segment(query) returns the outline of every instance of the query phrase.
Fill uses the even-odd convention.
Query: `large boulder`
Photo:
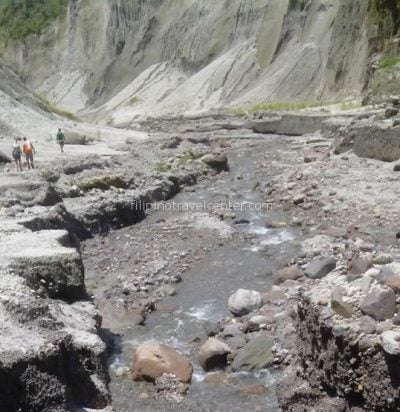
[[[153,382],[164,374],[173,374],[181,381],[188,384],[191,380],[193,371],[192,363],[174,349],[170,347],[157,342],[146,342],[136,347],[135,360],[133,367],[133,372],[132,376],[133,380],[141,380]]]
[[[240,289],[230,296],[228,303],[230,312],[236,316],[243,316],[261,307],[263,302],[260,293],[256,291],[243,289]]]
[[[336,268],[336,259],[333,257],[328,257],[320,257],[314,260],[307,265],[305,269],[305,275],[312,279],[320,279],[325,276],[329,273]]]
[[[241,371],[239,370],[250,371],[259,370],[270,366],[273,360],[272,346],[274,345],[273,340],[265,334],[261,334],[252,339],[242,348],[238,352],[232,364],[232,370],[235,371]]]
[[[225,367],[227,363],[227,359],[228,355],[232,353],[232,349],[225,343],[221,341],[216,338],[209,338],[201,347],[199,353],[199,362],[203,369],[206,371]]]
[[[361,304],[360,308],[363,313],[370,316],[376,320],[382,321],[388,319],[392,318],[397,311],[396,296],[395,292],[391,288],[375,287],[366,296]]]

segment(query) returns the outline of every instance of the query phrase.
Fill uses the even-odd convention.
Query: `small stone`
[[[295,205],[300,205],[298,204],[304,203],[305,197],[305,195],[303,194],[298,194],[294,196],[293,196],[292,200]]]
[[[329,273],[336,268],[336,259],[332,257],[320,257],[309,263],[306,267],[304,272],[306,276],[312,279],[321,279]]]
[[[268,317],[261,315],[257,315],[250,318],[250,319],[248,323],[248,331],[251,332],[255,331],[259,331],[261,327],[265,326],[266,324],[270,323]]]

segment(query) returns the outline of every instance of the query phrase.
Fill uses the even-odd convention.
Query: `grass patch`
[[[156,172],[161,173],[165,173],[171,170],[171,166],[164,162],[158,162],[155,166],[155,168]]]
[[[389,70],[393,68],[399,64],[400,62],[400,56],[387,56],[381,59],[379,66],[380,68],[385,70]]]
[[[58,107],[54,104],[46,99],[42,98],[40,99],[41,107],[42,109],[50,113],[53,113],[73,121],[80,121],[80,120],[77,116],[70,112],[66,110],[62,109]]]
[[[129,100],[129,104],[132,105],[134,105],[139,102],[140,102],[140,98],[138,96],[134,96]]]
[[[356,109],[362,107],[359,103],[353,102],[344,102],[339,105],[339,109],[343,111],[351,110]]]
[[[245,108],[241,108],[241,107],[233,109],[234,114],[241,114],[261,112],[270,111],[293,111],[322,106],[328,104],[323,102],[267,102],[265,103],[259,103],[249,107]]]
[[[33,34],[40,34],[57,18],[64,15],[67,8],[68,0],[0,0],[0,32],[5,39],[22,39]]]

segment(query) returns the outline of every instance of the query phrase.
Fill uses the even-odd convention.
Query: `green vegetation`
[[[155,168],[156,172],[161,173],[165,173],[171,170],[171,166],[164,162],[158,162],[155,166]]]
[[[235,114],[242,114],[259,112],[270,111],[292,111],[322,106],[328,104],[323,102],[267,102],[265,103],[259,103],[254,105],[250,107],[244,108],[241,107],[233,109]]]
[[[388,70],[396,66],[400,63],[400,56],[385,56],[380,62],[380,63],[379,67],[382,69]]]
[[[73,121],[80,121],[80,120],[77,116],[70,112],[66,110],[62,109],[58,107],[53,103],[44,98],[40,98],[40,100],[41,108],[46,111],[50,113],[53,113],[66,118]]]
[[[69,0],[0,0],[0,32],[3,38],[8,39],[22,39],[32,34],[41,34],[55,18],[62,16],[65,12]]]
[[[344,102],[339,105],[339,109],[343,111],[351,110],[356,109],[361,107],[361,104],[354,102]]]
[[[134,105],[140,101],[140,98],[138,96],[134,96],[129,100],[129,104],[132,105]]]

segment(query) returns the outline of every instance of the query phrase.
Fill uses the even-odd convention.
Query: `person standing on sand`
[[[21,147],[19,142],[20,140],[20,138],[16,138],[14,143],[12,147],[12,156],[14,159],[16,164],[17,170],[21,171],[23,170],[21,161],[22,153]]]
[[[36,152],[33,146],[30,142],[26,137],[23,137],[23,152],[25,155],[27,163],[29,169],[34,169],[34,161],[33,154],[36,154]]]
[[[56,135],[57,142],[60,146],[61,151],[62,153],[64,152],[63,149],[65,142],[65,136],[60,127],[58,130],[57,137]]]

